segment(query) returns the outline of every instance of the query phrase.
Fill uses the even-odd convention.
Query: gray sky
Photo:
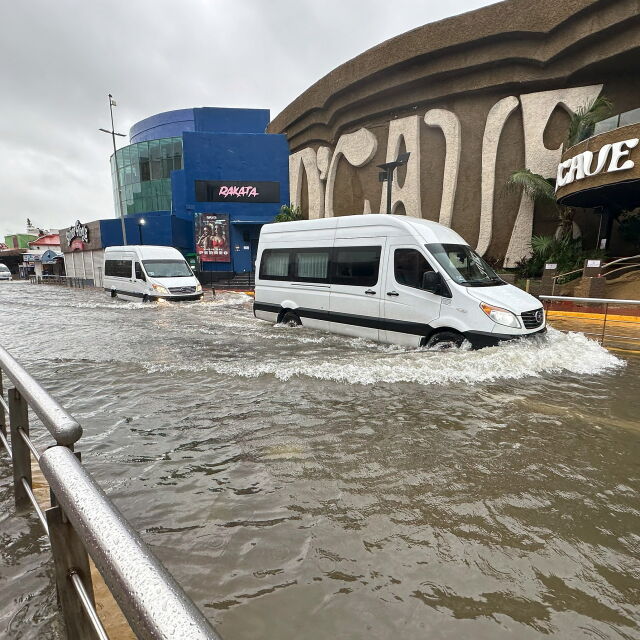
[[[492,3],[488,0],[323,0],[142,0],[6,0],[0,3],[0,242],[6,233],[24,233],[27,216],[39,227],[66,227],[75,221],[114,217],[108,158],[111,152],[111,138],[97,129],[109,127],[107,94],[111,92],[117,100],[116,130],[128,134],[130,125],[152,114],[173,109],[201,106],[269,108],[272,118],[303,91],[335,67],[384,40],[421,25]],[[122,137],[118,145],[129,144]]]

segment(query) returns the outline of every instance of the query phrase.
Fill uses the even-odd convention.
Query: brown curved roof
[[[268,132],[286,133],[293,151],[315,141],[332,143],[344,131],[384,114],[398,113],[445,100],[449,96],[482,91],[498,87],[511,91],[526,83],[528,92],[538,82],[547,89],[554,85],[563,86],[570,77],[589,67],[635,49],[640,52],[640,0],[506,0],[481,9],[422,26],[381,43],[335,69],[313,85],[282,111],[269,125]],[[598,34],[609,33],[598,47]]]

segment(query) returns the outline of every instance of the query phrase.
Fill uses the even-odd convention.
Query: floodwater
[[[146,304],[109,299],[104,293],[15,283],[0,286],[0,342],[84,425],[80,446],[85,464],[226,640],[415,639],[640,638],[640,425],[640,359],[632,353],[609,352],[581,335],[550,331],[546,341],[510,344],[480,351],[434,352],[400,349],[299,328],[274,327],[253,318],[249,297],[230,293],[198,303]],[[50,556],[36,516],[14,516],[9,465],[0,454],[0,638],[59,638]],[[38,447],[46,447],[52,439],[34,425]]]

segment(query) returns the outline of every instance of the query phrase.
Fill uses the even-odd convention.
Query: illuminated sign
[[[196,202],[244,202],[267,203],[280,203],[280,182],[226,181],[198,180],[195,183]]]
[[[605,144],[599,151],[596,158],[594,152],[587,150],[573,157],[566,160],[558,165],[556,184],[556,190],[575,181],[580,180],[603,173],[609,173],[630,170],[636,165],[629,157],[630,151],[640,143],[639,137],[626,140],[614,143]]]

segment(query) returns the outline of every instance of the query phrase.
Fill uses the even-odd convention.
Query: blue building
[[[124,212],[128,244],[159,244],[176,246],[187,255],[196,253],[196,237],[202,238],[197,249],[199,268],[223,276],[252,271],[261,225],[272,221],[282,205],[289,203],[288,166],[288,144],[284,135],[264,133],[271,117],[268,110],[206,107],[171,111],[154,115],[135,124],[130,131],[130,145],[119,149],[111,159],[111,165],[116,215]],[[105,236],[118,235],[119,220],[115,221],[102,231]],[[137,224],[142,217],[145,225]]]

